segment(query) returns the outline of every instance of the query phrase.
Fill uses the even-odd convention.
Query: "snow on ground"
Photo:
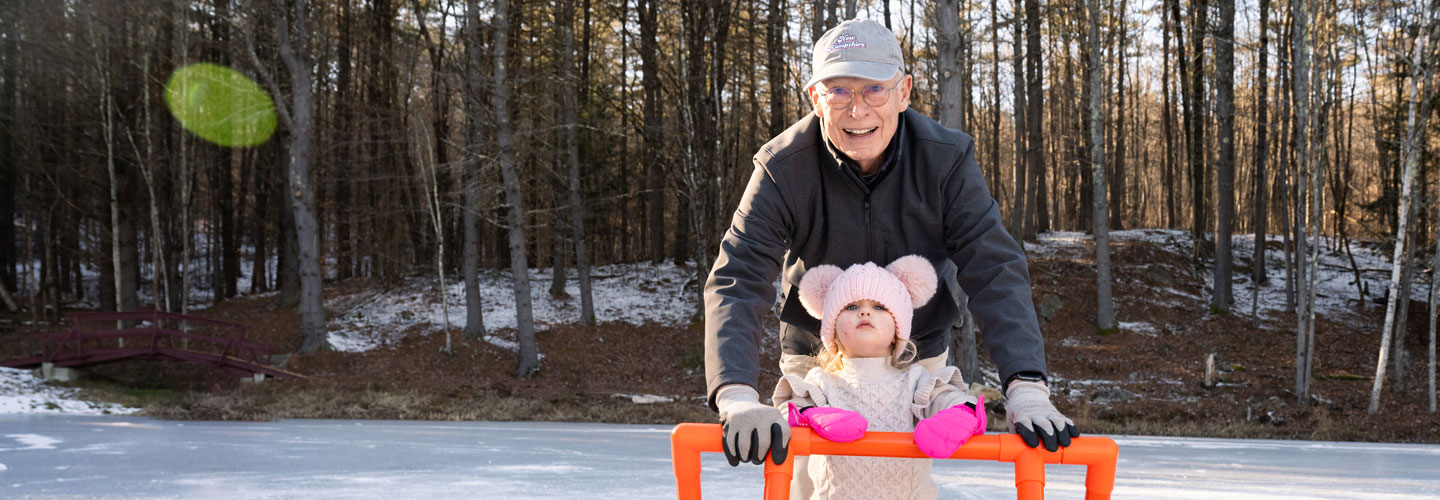
[[[378,292],[368,290],[327,300],[326,308],[331,312],[329,341],[337,350],[351,352],[367,350],[393,342],[406,330],[416,325],[427,325],[430,330],[439,331],[448,320],[453,332],[463,330],[466,314],[464,282],[456,277],[446,285],[446,307],[442,308],[437,297],[437,280],[433,277],[408,279],[402,286]],[[650,323],[668,325],[685,325],[696,311],[697,298],[685,286],[695,275],[694,268],[667,264],[621,264],[598,266],[591,270],[595,314],[598,322],[618,322],[639,325]],[[549,269],[531,269],[529,273],[534,321],[537,329],[543,330],[561,324],[579,323],[580,317],[580,295],[578,274],[571,269],[566,286],[567,297],[553,298],[548,293],[552,275]],[[515,299],[509,271],[485,270],[480,273],[479,282],[484,324],[488,332],[516,327]],[[514,342],[491,335],[487,341],[514,349]]]
[[[77,396],[78,390],[52,386],[46,384],[30,370],[26,370],[0,367],[0,414],[12,413],[45,414],[131,414],[137,412],[137,408],[129,408],[109,403],[96,403],[80,400]]]
[[[1321,244],[1316,277],[1316,311],[1321,315],[1354,309],[1354,302],[1360,298],[1354,268],[1359,268],[1363,285],[1367,290],[1366,301],[1377,301],[1384,296],[1390,280],[1390,258],[1369,244],[1360,242],[1349,242],[1349,254],[1328,238]],[[1256,290],[1247,273],[1237,271],[1233,277],[1234,311],[1249,313],[1254,299],[1259,313],[1284,311],[1286,288],[1282,237],[1270,235],[1265,256],[1269,282]],[[1093,236],[1075,232],[1052,232],[1039,235],[1036,242],[1027,242],[1026,249],[1030,254],[1062,259],[1093,259]],[[1189,232],[1184,230],[1139,229],[1109,232],[1112,243],[1148,242],[1181,254],[1189,253],[1192,244]],[[1203,278],[1206,291],[1203,297],[1171,288],[1157,288],[1163,301],[1166,296],[1207,303],[1213,286],[1213,261],[1207,263]],[[1254,253],[1254,234],[1235,234],[1232,240],[1232,250],[1237,262],[1248,261]],[[1419,277],[1411,292],[1412,300],[1427,301],[1429,292],[1428,277]],[[1121,328],[1143,332],[1145,327],[1131,327],[1122,322]],[[1353,268],[1350,259],[1350,253],[1355,258]]]

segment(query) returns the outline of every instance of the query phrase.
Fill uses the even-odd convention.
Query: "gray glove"
[[[722,437],[722,448],[731,466],[737,466],[742,462],[763,465],[767,451],[776,465],[782,465],[788,454],[788,442],[790,438],[790,429],[781,412],[776,408],[759,403],[758,393],[748,385],[732,384],[721,388],[716,395],[716,402],[723,430]]]
[[[1007,392],[1006,411],[1008,424],[1011,432],[1019,434],[1027,446],[1037,447],[1043,439],[1046,450],[1054,452],[1059,446],[1068,447],[1071,443],[1071,438],[1080,436],[1079,432],[1071,420],[1060,413],[1050,401],[1050,392],[1045,383],[1019,380],[1011,381]]]

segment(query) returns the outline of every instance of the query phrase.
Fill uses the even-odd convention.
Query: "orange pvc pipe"
[[[1094,436],[1073,438],[1071,446],[1052,452],[1039,448],[1029,448],[1016,434],[991,434],[975,436],[948,458],[1015,463],[1017,500],[1043,500],[1044,464],[1066,464],[1087,466],[1085,499],[1090,500],[1108,500],[1113,490],[1119,448],[1110,438]],[[836,443],[814,436],[808,428],[791,428],[789,457],[809,455],[838,455],[913,458],[928,458],[913,442],[913,434],[905,432],[868,432],[862,439],[848,443]],[[716,424],[682,423],[672,430],[672,454],[677,483],[678,498],[682,500],[697,500],[701,499],[700,480],[700,452],[722,452],[721,426]],[[790,481],[794,474],[793,459],[779,466],[767,459],[765,466],[765,500],[788,500]]]

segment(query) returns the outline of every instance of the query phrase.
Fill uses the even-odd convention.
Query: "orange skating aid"
[[[984,460],[1014,463],[1017,500],[1042,500],[1044,495],[1044,464],[1070,464],[1087,466],[1085,500],[1109,500],[1113,489],[1119,448],[1110,438],[1089,436],[1073,438],[1071,445],[1054,452],[1029,447],[1015,434],[975,435],[948,459]],[[807,428],[792,428],[789,450],[790,457],[808,455],[837,455],[910,458],[928,458],[913,442],[912,434],[905,432],[870,432],[855,442],[837,443],[818,438]],[[697,500],[701,498],[700,477],[700,452],[721,452],[721,426],[717,424],[681,423],[672,430],[672,455],[679,500]],[[790,483],[793,476],[793,459],[777,466],[767,458],[764,471],[766,500],[788,500]]]

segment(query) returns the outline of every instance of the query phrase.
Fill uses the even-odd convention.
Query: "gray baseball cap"
[[[855,19],[845,21],[825,33],[815,44],[812,57],[812,78],[804,85],[807,89],[823,80],[842,77],[852,77],[878,81],[887,81],[893,78],[903,65],[903,58],[900,46],[895,35],[881,23],[868,19],[862,20]]]

